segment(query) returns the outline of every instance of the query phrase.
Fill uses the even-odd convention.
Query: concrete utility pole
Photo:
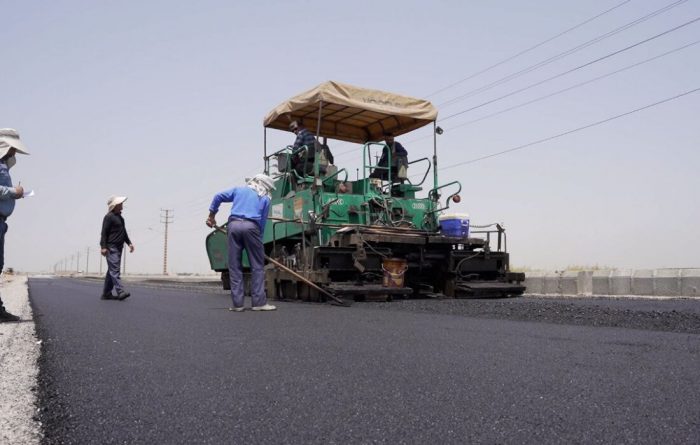
[[[89,271],[89,259],[90,247],[88,246],[86,250],[86,264],[85,275],[88,275]]]
[[[80,251],[77,252],[76,269],[76,273],[78,273],[80,272],[79,268],[80,262]]]
[[[167,261],[168,239],[168,225],[173,223],[174,218],[173,214],[175,210],[169,209],[161,209],[161,223],[164,223],[165,227],[164,234],[164,248],[163,271],[163,275],[167,275]]]

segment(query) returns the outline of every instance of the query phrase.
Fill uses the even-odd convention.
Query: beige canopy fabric
[[[437,117],[437,109],[428,101],[376,90],[367,89],[332,81],[328,81],[279,105],[264,118],[264,127],[287,130],[291,121],[297,120],[316,135],[320,107],[321,121],[320,136],[351,142],[361,143],[383,140],[385,131],[397,136],[409,132],[435,121]]]

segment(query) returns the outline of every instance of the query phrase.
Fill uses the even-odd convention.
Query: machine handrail
[[[432,189],[428,193],[429,198],[435,202],[439,202],[440,195],[438,193],[439,190],[450,186],[456,184],[458,185],[458,190],[447,197],[445,207],[439,208],[432,210],[427,213],[436,213],[445,210],[449,208],[450,201],[453,197],[458,195],[461,191],[462,187],[460,181],[453,181]]]
[[[420,183],[414,184],[408,179],[409,183],[413,185],[421,186],[427,178],[428,175],[432,166],[432,164],[429,158],[425,157],[409,162],[408,163],[409,167],[412,164],[423,161],[427,161],[428,165],[427,171],[426,169],[423,179],[419,182]]]
[[[346,169],[347,168],[342,168],[331,175],[323,179],[321,183],[326,184],[326,181],[328,181],[338,176],[341,172],[345,172],[345,177],[343,181],[341,182],[346,182],[348,178],[348,173]]]

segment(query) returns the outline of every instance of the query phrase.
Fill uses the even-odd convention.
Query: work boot
[[[0,323],[3,322],[15,322],[20,321],[20,317],[14,315],[8,312],[3,308],[5,307],[0,306]]]
[[[130,293],[122,290],[117,293],[117,295],[116,299],[120,300],[120,301],[124,300],[130,296]]]
[[[113,296],[111,292],[105,292],[101,295],[101,299],[104,300],[112,300],[117,298]]]
[[[252,307],[252,309],[250,310],[257,311],[272,311],[276,310],[276,306],[268,304],[264,304],[266,305],[256,307]]]

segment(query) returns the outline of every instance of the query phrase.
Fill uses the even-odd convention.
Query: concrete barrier
[[[649,296],[654,295],[655,286],[654,285],[655,274],[654,270],[637,270],[633,272],[631,282],[631,295]]]
[[[525,284],[527,288],[526,293],[534,295],[569,296],[612,296],[671,297],[700,297],[700,268],[686,269],[642,269],[638,270],[620,269],[585,271],[537,271],[527,272]]]
[[[564,271],[561,275],[560,280],[560,284],[559,288],[560,294],[565,295],[578,295],[578,271]]]
[[[681,295],[686,296],[693,296],[700,297],[700,269],[683,269],[681,272]]]
[[[681,282],[682,270],[678,269],[657,269],[654,278],[654,295],[677,296],[681,296]]]
[[[631,295],[631,278],[634,272],[630,270],[612,270],[610,276],[610,295]]]
[[[611,288],[611,279],[610,281],[612,270],[599,270],[593,271],[592,276],[592,295],[609,295],[612,293]]]
[[[558,295],[562,294],[560,288],[560,284],[561,272],[554,272],[550,274],[547,274],[544,278],[544,294],[551,295]]]

